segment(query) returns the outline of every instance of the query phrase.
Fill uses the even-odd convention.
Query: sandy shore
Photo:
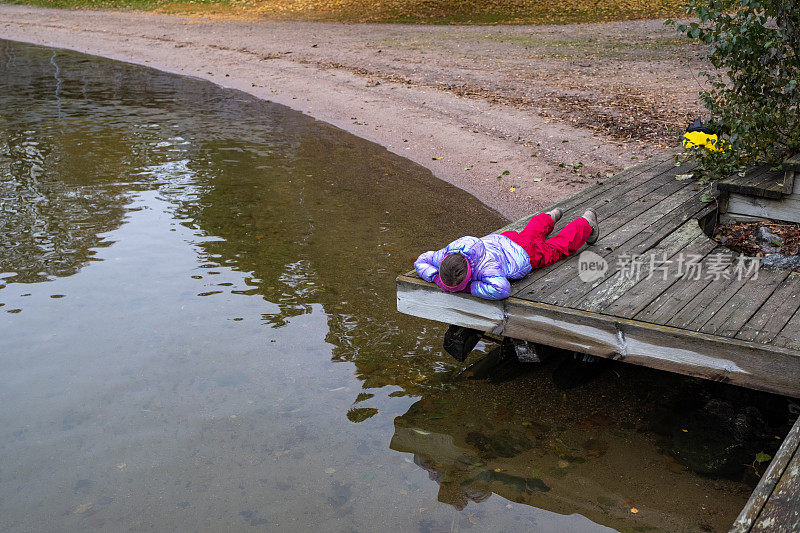
[[[202,78],[282,104],[377,143],[430,169],[437,177],[461,187],[509,218],[521,217],[676,143],[673,133],[688,117],[700,114],[697,49],[683,43],[659,21],[549,27],[358,25],[256,21],[228,21],[131,12],[71,11],[0,5],[0,38],[65,48]]]

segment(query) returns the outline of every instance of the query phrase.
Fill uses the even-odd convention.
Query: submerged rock
[[[529,494],[536,492],[547,492],[551,489],[540,478],[529,478],[517,476],[503,472],[498,472],[491,470],[485,470],[476,476],[466,481],[463,485],[468,485],[484,483],[500,483],[512,490],[518,493]]]
[[[478,380],[483,379],[487,379],[491,382],[500,383],[514,378],[530,370],[532,365],[527,365],[518,361],[516,357],[512,357],[505,351],[498,347],[492,350],[479,360],[462,371],[460,375],[465,378]]]
[[[751,462],[760,444],[760,438],[763,433],[764,422],[757,408],[749,406],[737,410],[731,403],[713,398],[702,408],[687,415],[684,423],[674,428],[671,453],[680,463],[697,473],[704,474],[731,474],[741,470],[743,466]]]
[[[490,435],[486,435],[477,431],[469,432],[466,436],[466,443],[474,447],[478,452],[481,457],[486,458],[501,457],[508,458],[514,457],[525,451],[532,449],[533,445],[532,441],[521,431],[513,431],[510,429],[504,429]]]

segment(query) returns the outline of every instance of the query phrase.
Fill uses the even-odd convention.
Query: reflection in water
[[[646,370],[626,375],[624,382],[611,373],[600,378],[589,387],[566,393],[555,388],[547,372],[539,370],[524,374],[507,383],[493,384],[462,378],[446,390],[425,395],[402,416],[396,419],[391,449],[415,454],[414,462],[424,468],[439,485],[438,500],[468,510],[470,502],[482,502],[493,492],[511,501],[567,513],[579,513],[595,521],[622,529],[629,527],[632,507],[636,508],[636,527],[672,531],[688,527],[678,510],[684,501],[706,501],[726,498],[732,489],[745,499],[748,492],[728,482],[688,484],[689,471],[666,454],[652,454],[664,444],[648,430],[646,414],[665,401],[672,377]],[[695,527],[726,528],[727,524],[702,509]],[[641,394],[643,387],[659,394],[655,396]]]
[[[671,530],[724,527],[733,519],[752,485],[697,477],[668,459],[642,421],[643,413],[683,379],[625,367],[624,374],[568,396],[554,390],[546,368],[500,385],[454,378],[456,366],[440,354],[442,327],[396,314],[393,277],[410,266],[417,254],[463,234],[485,234],[503,221],[467,194],[434,179],[427,171],[364,141],[285,109],[201,82],[70,53],[0,42],[0,364],[0,395],[0,510],[9,529],[237,529],[247,525],[292,529],[373,530],[377,526],[406,530],[503,529],[570,530],[653,527]]]

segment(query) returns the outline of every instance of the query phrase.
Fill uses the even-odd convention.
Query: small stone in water
[[[86,503],[79,505],[75,508],[74,513],[77,514],[84,514],[91,510],[93,508],[93,504],[91,503]]]

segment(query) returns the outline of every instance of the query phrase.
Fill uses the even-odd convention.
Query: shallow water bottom
[[[409,268],[419,251],[435,248],[464,233],[485,234],[504,222],[470,196],[433,178],[428,172],[376,146],[291,111],[198,81],[71,53],[0,41],[0,345],[0,531],[143,530],[220,531],[257,527],[282,530],[371,531],[533,530],[537,531],[654,530],[726,530],[753,489],[751,478],[716,479],[697,476],[671,458],[665,435],[654,430],[649,419],[689,382],[684,378],[622,365],[577,390],[559,391],[550,376],[555,364],[520,369],[505,383],[468,379],[440,348],[444,327],[396,313],[393,277]]]

